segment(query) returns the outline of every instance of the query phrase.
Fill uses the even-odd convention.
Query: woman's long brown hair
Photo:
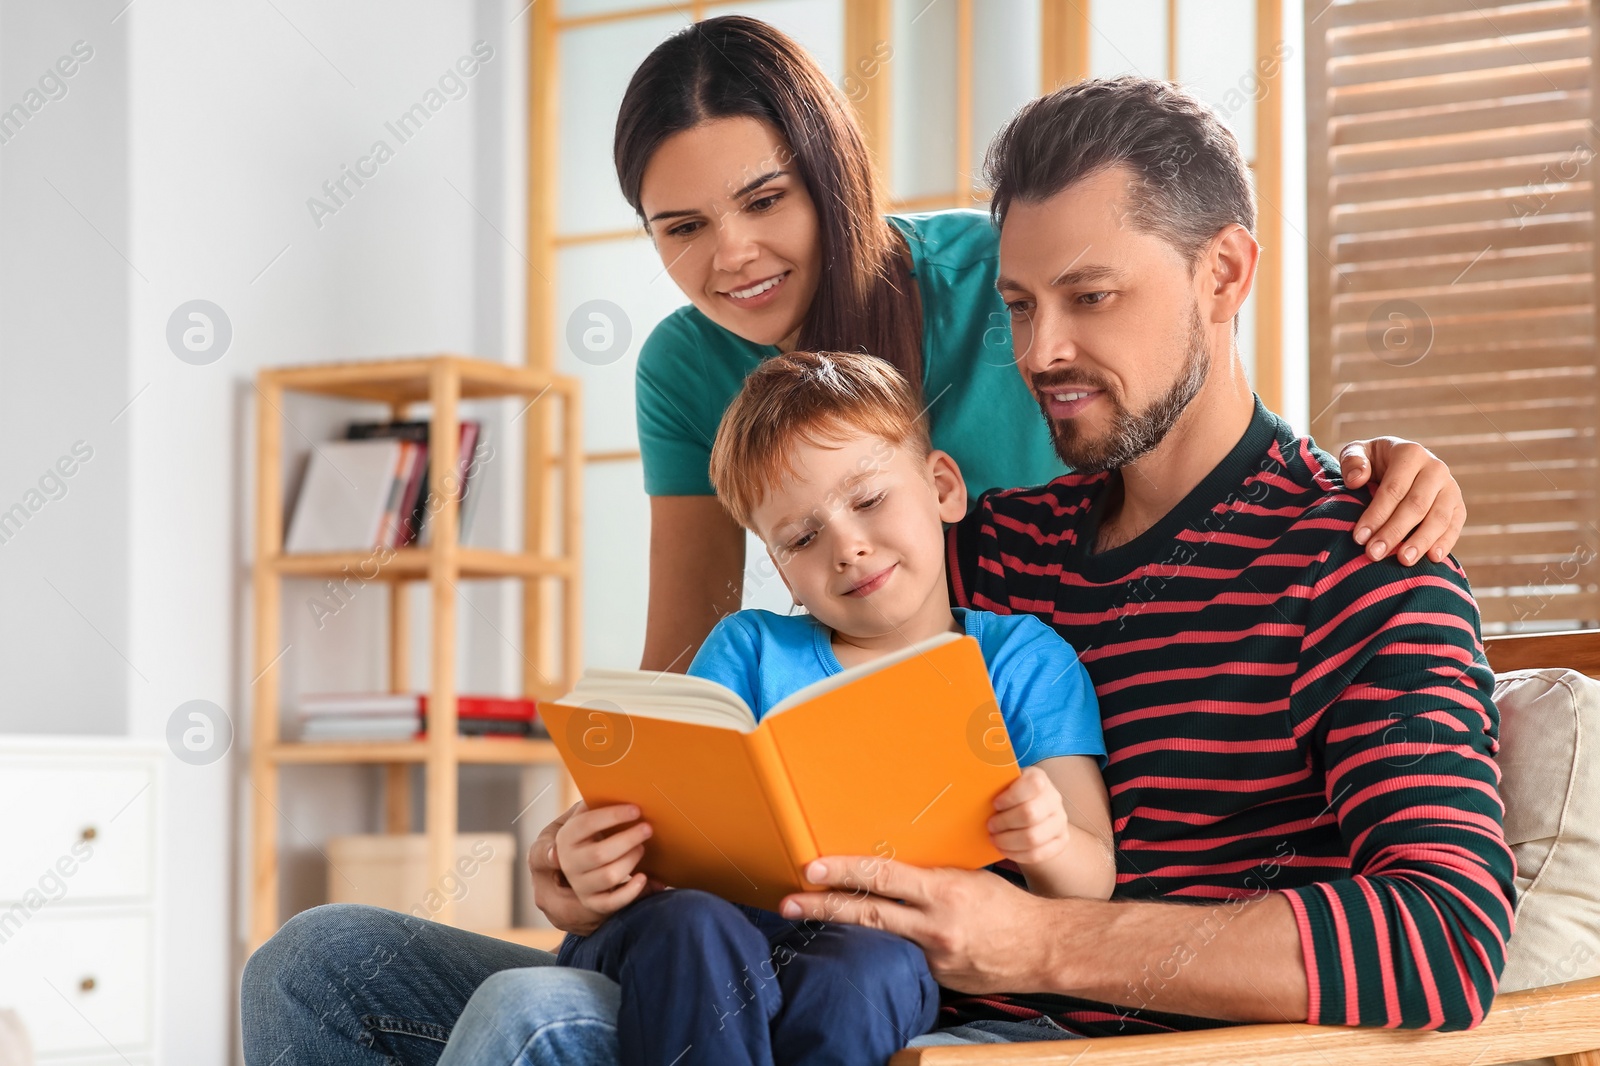
[[[614,159],[623,194],[642,219],[641,187],[643,174],[656,149],[670,136],[714,119],[748,116],[770,123],[788,146],[817,210],[822,267],[817,291],[799,332],[798,349],[866,352],[887,360],[921,393],[921,308],[910,278],[905,239],[880,213],[881,193],[865,140],[846,99],[799,44],[769,24],[743,16],[721,16],[692,25],[661,43],[636,70],[623,99],[615,132]]]

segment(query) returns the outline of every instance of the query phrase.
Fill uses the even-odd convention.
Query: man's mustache
[[[1032,390],[1037,394],[1057,393],[1071,391],[1111,391],[1109,383],[1096,377],[1084,375],[1080,372],[1055,372],[1036,375],[1031,378]]]

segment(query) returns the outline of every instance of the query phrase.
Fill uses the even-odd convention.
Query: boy
[[[1105,754],[1094,690],[1071,648],[1038,619],[950,608],[946,583],[943,525],[966,514],[965,484],[949,454],[932,449],[916,398],[902,377],[884,362],[866,355],[794,352],[767,359],[750,375],[720,424],[711,459],[711,479],[725,508],[763,541],[803,616],[747,610],[723,618],[688,668],[739,693],[760,719],[774,703],[812,682],[945,631],[971,634],[981,646],[1023,775],[998,796],[987,827],[998,849],[1037,894],[1109,898],[1114,882],[1108,802],[1098,767]],[[623,1063],[798,1063],[879,1062],[934,1025],[939,995],[919,948],[900,938],[867,928],[796,922],[690,890],[656,891],[635,868],[650,830],[631,807],[578,812],[557,834],[557,857],[564,874],[587,907],[611,915],[589,938],[567,937],[559,962],[604,973],[622,984],[618,1051]]]

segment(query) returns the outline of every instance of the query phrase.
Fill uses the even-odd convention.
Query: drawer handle
[[[80,831],[80,840],[84,842],[89,842],[95,840],[97,836],[97,829],[93,826],[87,826]]]
[[[80,980],[79,985],[80,991],[87,993],[95,990],[96,986],[96,979],[92,976],[86,976]]]

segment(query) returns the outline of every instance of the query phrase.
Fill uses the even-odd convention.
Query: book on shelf
[[[567,697],[540,705],[540,715],[574,782],[590,807],[631,802],[654,827],[639,868],[668,885],[706,890],[738,902],[773,909],[785,894],[811,888],[801,874],[807,863],[824,854],[891,857],[919,865],[977,868],[999,859],[985,828],[995,797],[1019,775],[979,645],[972,637],[944,633],[896,654],[845,671],[802,689],[772,707],[758,724],[746,703],[725,687],[706,679],[668,673],[588,670]]]
[[[420,693],[379,693],[330,693],[302,695],[296,702],[295,713],[302,740],[395,740],[425,737],[428,695]],[[529,737],[539,735],[536,701],[527,698],[462,695],[457,697],[457,725],[460,735]]]
[[[397,537],[388,547],[431,544],[430,524],[427,519],[439,504],[430,505],[431,464],[428,458],[431,423],[424,420],[403,421],[350,423],[346,431],[346,437],[353,440],[396,439],[410,442],[422,450],[421,466],[406,486],[402,516]],[[470,524],[468,501],[472,498],[470,490],[477,464],[474,459],[482,431],[481,423],[475,420],[463,420],[460,424],[456,485],[460,486],[460,539],[464,540]]]
[[[345,440],[328,442],[314,448],[285,539],[284,550],[289,553],[337,552],[431,544],[429,518],[440,505],[429,498],[429,422],[422,421],[351,423]],[[480,492],[470,494],[482,424],[469,419],[460,423],[459,464],[453,483],[461,488],[460,540],[466,537]]]
[[[388,515],[399,507],[396,482],[409,474],[413,455],[407,452],[405,442],[396,440],[330,441],[313,450],[284,544],[286,552],[298,553],[361,550],[380,545]]]

